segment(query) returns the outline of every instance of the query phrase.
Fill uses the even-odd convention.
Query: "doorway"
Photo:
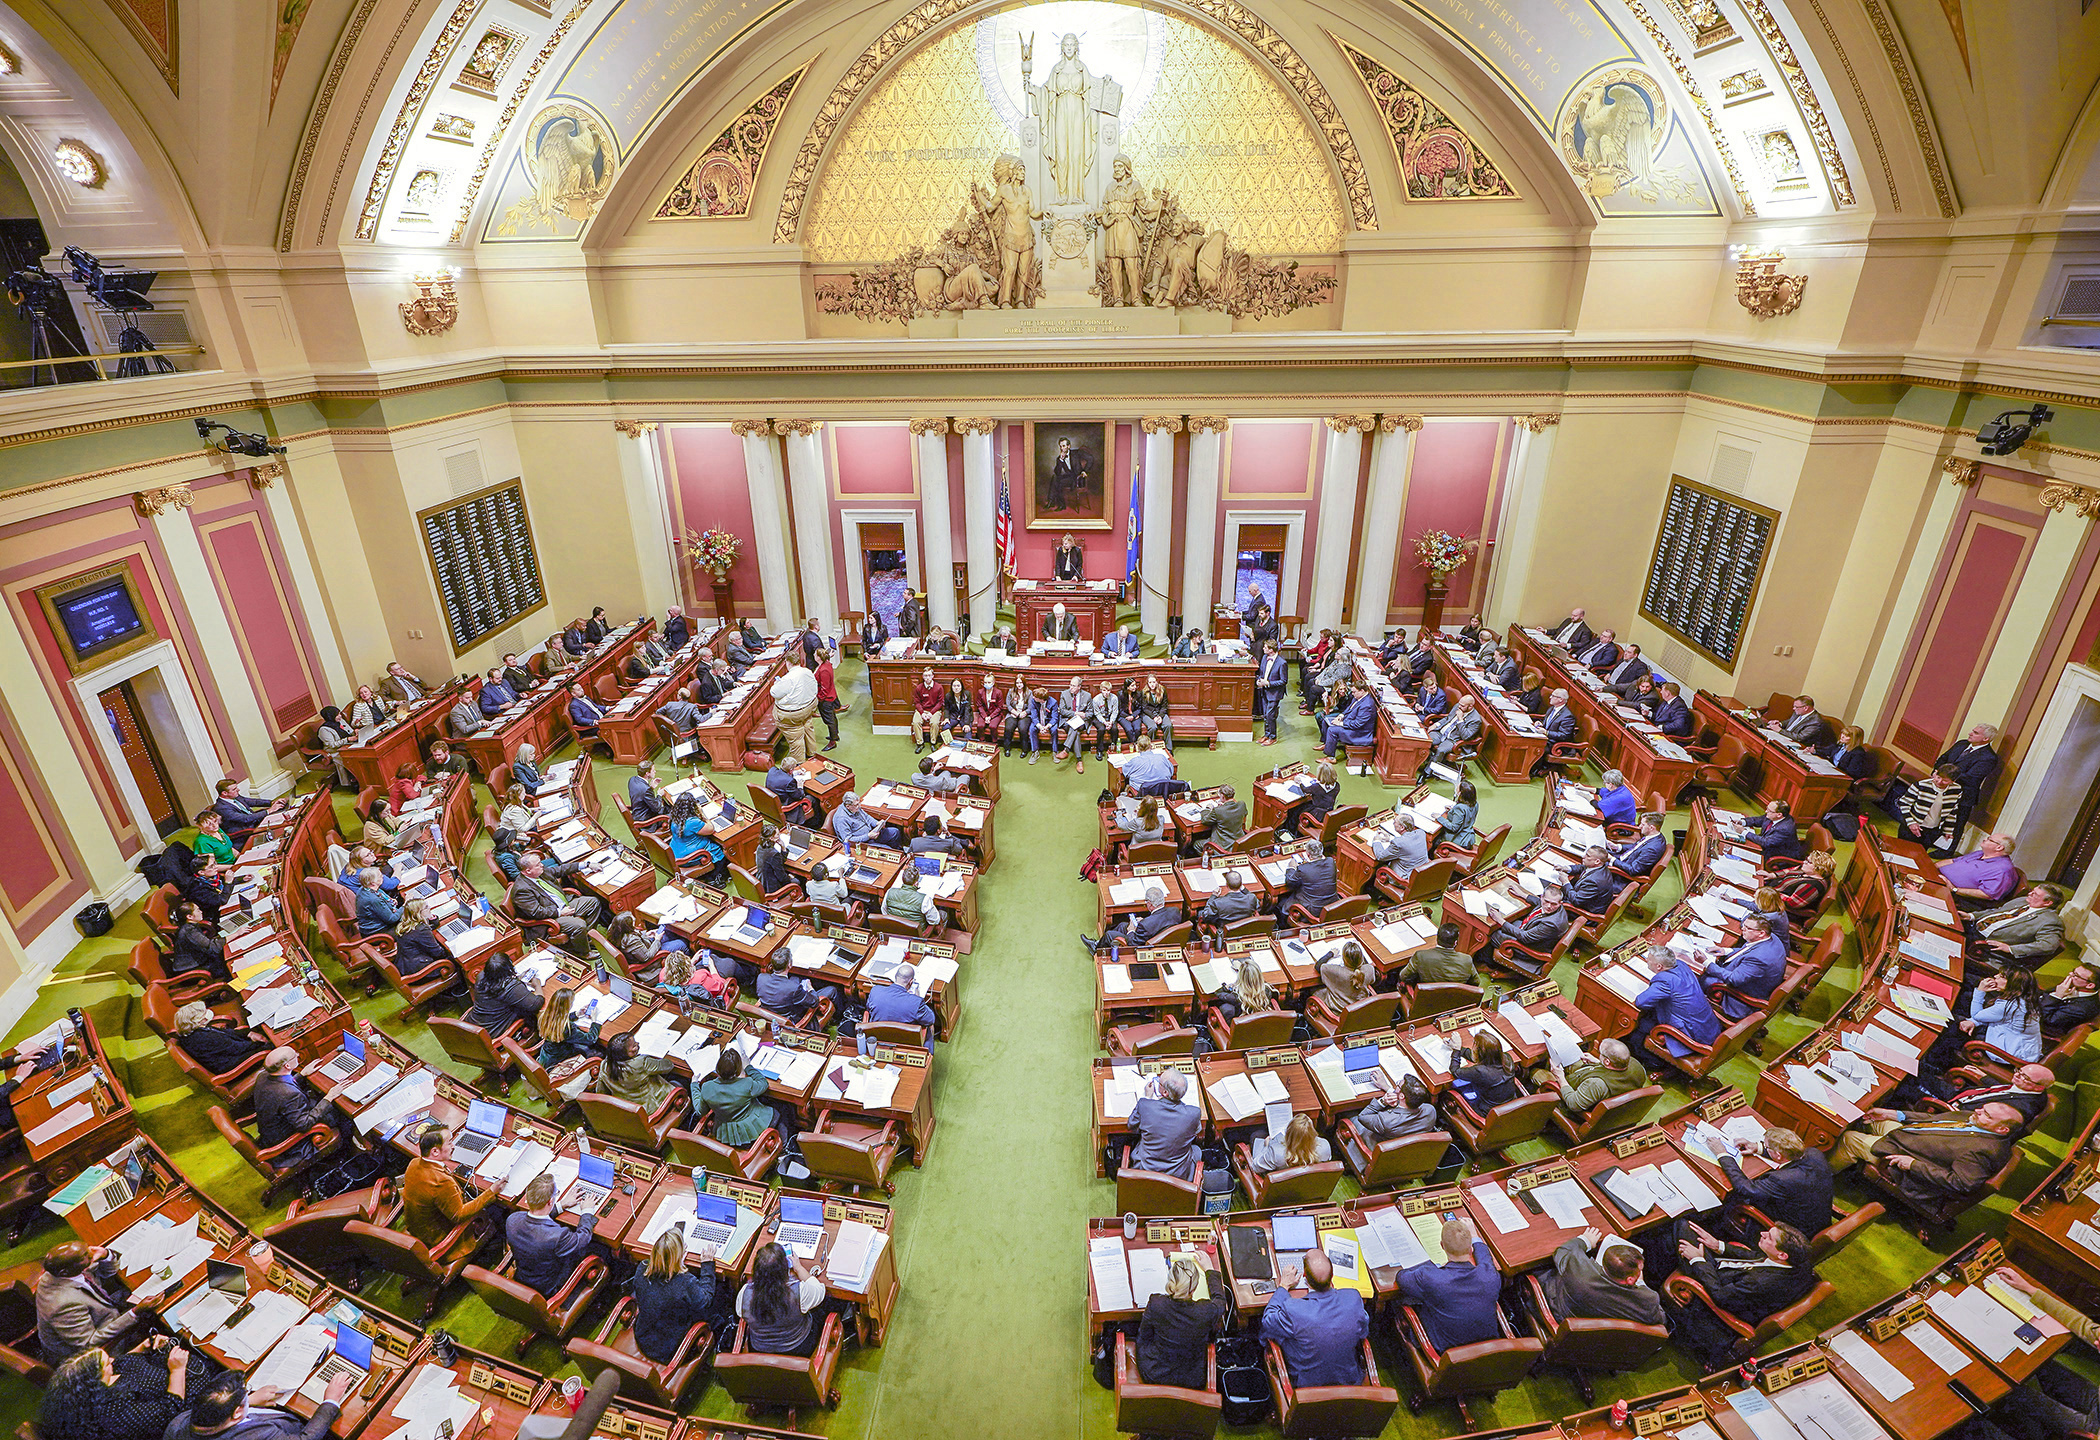
[[[175,786],[161,752],[149,728],[132,681],[126,680],[99,693],[96,697],[157,834],[164,840],[184,826],[175,794]]]
[[[904,527],[899,523],[862,523],[858,527],[861,572],[870,614],[880,614],[886,624],[894,633],[896,616],[909,589]]]
[[[1282,609],[1278,602],[1280,579],[1287,540],[1287,526],[1268,524],[1242,524],[1239,528],[1233,595],[1233,607],[1244,614],[1258,597],[1266,601],[1273,615],[1281,615]]]

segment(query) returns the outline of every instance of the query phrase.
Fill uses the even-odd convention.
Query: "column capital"
[[[949,433],[949,420],[945,417],[910,419],[908,426],[910,432],[914,437],[941,436]]]
[[[735,420],[729,423],[733,434],[744,439],[771,435],[772,431],[771,421],[763,419],[754,420]]]
[[[1190,434],[1211,433],[1222,434],[1228,431],[1231,423],[1228,417],[1220,416],[1192,415],[1186,420]]]
[[[612,425],[618,433],[630,439],[638,439],[657,430],[657,422],[626,420],[614,420]]]
[[[284,461],[279,458],[260,462],[248,468],[247,475],[251,488],[258,491],[270,489],[278,479],[285,478],[289,473]]]
[[[811,437],[822,422],[811,419],[775,419],[773,429],[782,436],[790,436]]]
[[[1181,417],[1173,415],[1156,415],[1143,417],[1139,422],[1146,435],[1169,434],[1178,433],[1183,429],[1183,423]]]
[[[1562,416],[1546,412],[1519,417],[1520,422],[1526,430],[1533,434],[1540,434],[1546,429],[1560,424]]]
[[[1410,414],[1384,414],[1378,418],[1378,427],[1382,433],[1389,434],[1404,430],[1409,433],[1419,431],[1423,425],[1423,416]]]
[[[1974,485],[1981,477],[1980,461],[1970,458],[1950,455],[1943,460],[1942,469],[1949,483],[1959,486]]]
[[[2043,487],[2038,498],[2041,505],[2052,512],[2060,513],[2068,508],[2075,508],[2082,517],[2090,520],[2100,517],[2100,491],[2087,486],[2063,482],[2053,482]]]
[[[989,436],[996,430],[998,421],[991,417],[963,417],[954,419],[953,424],[954,432],[967,436]]]
[[[1364,434],[1373,430],[1379,423],[1376,417],[1368,415],[1349,414],[1326,417],[1326,424],[1331,431],[1337,434],[1355,433]]]
[[[142,517],[154,518],[170,511],[190,509],[194,498],[191,486],[183,481],[174,484],[134,493],[134,501],[137,509]]]

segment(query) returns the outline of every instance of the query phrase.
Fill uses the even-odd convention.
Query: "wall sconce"
[[[52,156],[55,166],[64,177],[83,187],[92,189],[101,187],[109,176],[106,163],[98,153],[76,138],[61,139],[53,148]]]
[[[404,326],[410,334],[422,337],[434,337],[450,330],[459,318],[455,282],[458,271],[452,268],[441,268],[436,270],[414,272],[408,278],[419,292],[417,298],[398,306]]]
[[[1777,269],[1786,257],[1780,248],[1760,249],[1747,246],[1732,246],[1731,253],[1737,264],[1736,292],[1739,303],[1757,319],[1771,319],[1792,313],[1800,307],[1807,279],[1805,275],[1784,274]]]

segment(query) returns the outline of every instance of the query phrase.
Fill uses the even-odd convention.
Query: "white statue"
[[[1109,292],[1103,303],[1134,306],[1143,304],[1142,272],[1147,238],[1144,234],[1158,218],[1159,206],[1156,200],[1148,203],[1143,187],[1135,182],[1129,158],[1118,154],[1113,165],[1114,183],[1103,192],[1101,207],[1095,213],[1103,223],[1105,255],[1109,271]]]
[[[1041,122],[1042,150],[1055,201],[1084,201],[1086,181],[1093,168],[1099,140],[1098,113],[1116,114],[1120,111],[1121,87],[1107,75],[1095,77],[1078,57],[1079,36],[1068,32],[1061,40],[1061,57],[1039,85],[1032,81],[1032,36],[1022,42],[1022,81],[1032,112]]]
[[[1583,159],[1595,167],[1622,172],[1637,186],[1649,183],[1652,169],[1651,113],[1645,97],[1633,85],[1608,83],[1586,101],[1581,118],[1584,132]]]

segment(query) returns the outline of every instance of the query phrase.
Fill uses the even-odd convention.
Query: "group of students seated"
[[[1109,748],[1151,738],[1172,749],[1173,724],[1167,692],[1158,676],[1101,678],[1091,692],[1076,673],[1063,691],[1052,692],[1044,686],[1004,685],[996,672],[985,672],[974,691],[958,676],[942,687],[929,667],[912,690],[910,727],[916,755],[948,740],[974,740],[999,746],[1003,757],[1025,752],[1032,766],[1046,749],[1056,764],[1071,756],[1077,773],[1084,773],[1084,746],[1091,739],[1097,760],[1105,760]]]

